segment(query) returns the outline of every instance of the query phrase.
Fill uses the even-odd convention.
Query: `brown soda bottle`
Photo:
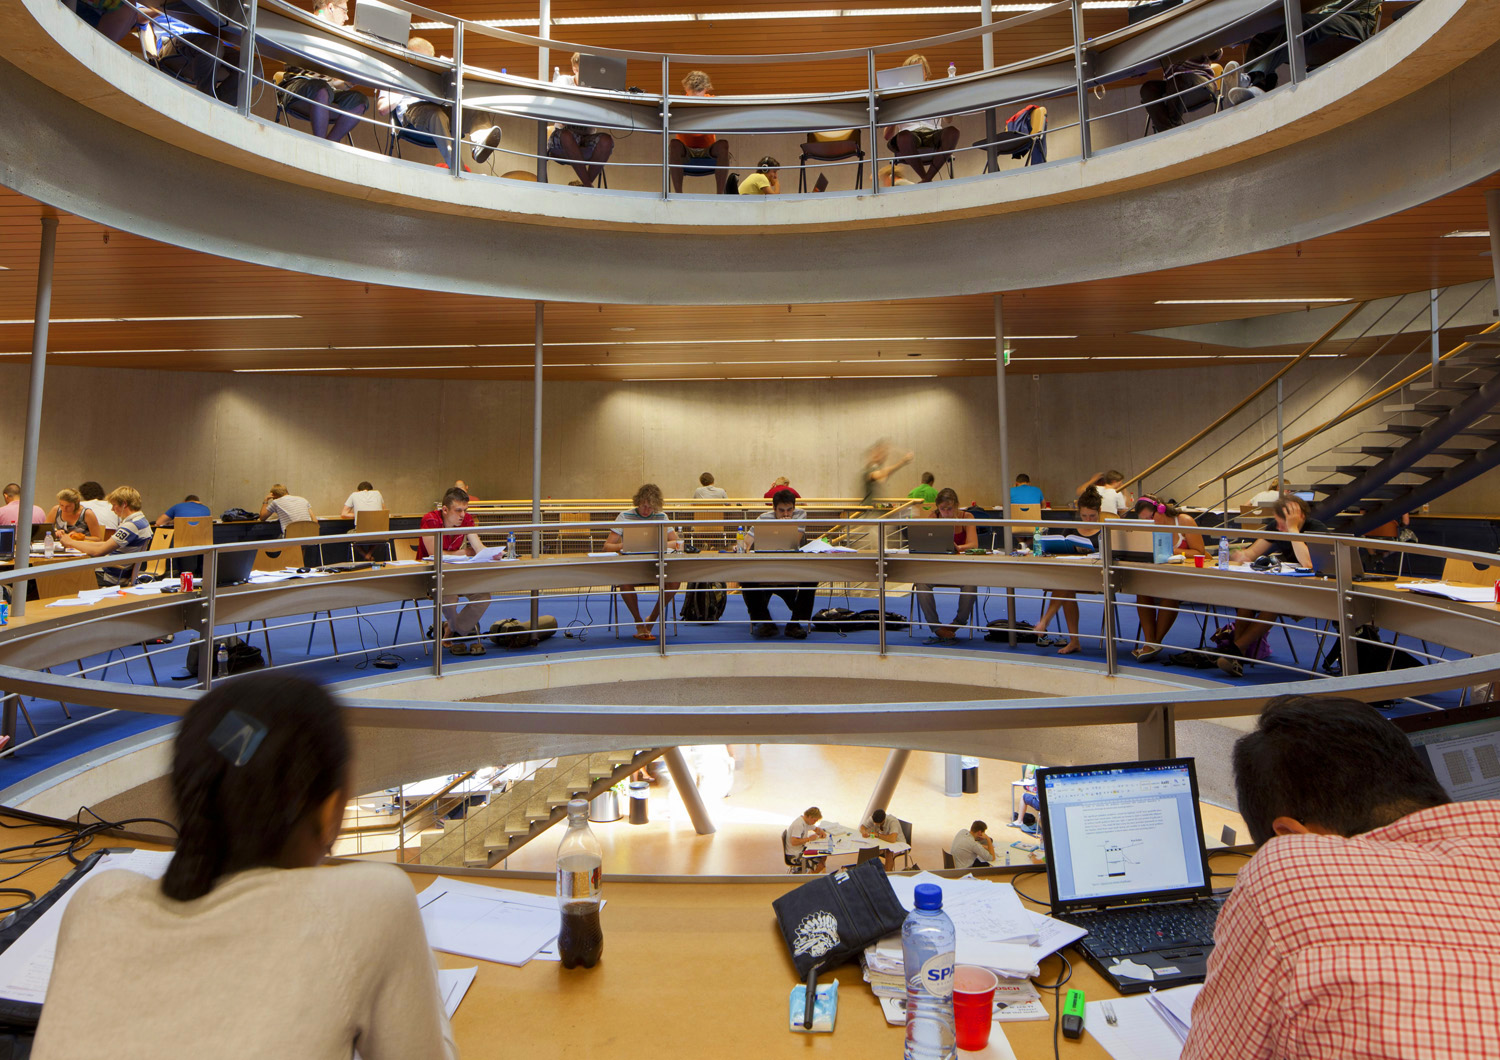
[[[582,799],[573,799],[567,804],[568,826],[558,849],[557,888],[560,915],[559,954],[563,968],[593,968],[602,954],[603,940],[600,918],[602,870],[602,850],[588,824],[588,802]]]

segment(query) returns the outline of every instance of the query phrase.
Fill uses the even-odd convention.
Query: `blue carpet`
[[[432,660],[420,643],[389,650],[398,626],[393,604],[387,613],[336,611],[333,618],[341,657],[335,659],[326,616],[309,626],[306,616],[272,621],[269,631],[271,661],[315,680],[329,684],[382,672],[369,664],[382,653],[399,660],[398,670],[428,670]],[[74,721],[93,719],[60,732],[71,723],[57,702],[27,698],[23,702],[43,739],[34,739],[23,717],[15,753],[0,759],[0,788],[85,752],[171,722],[163,716],[69,706]],[[1181,614],[1168,639],[1168,647],[1150,664],[1138,664],[1128,656],[1138,624],[1127,597],[1119,604],[1120,664],[1244,685],[1277,683],[1303,676],[1282,666],[1310,667],[1318,652],[1318,640],[1311,622],[1271,633],[1272,659],[1248,667],[1237,682],[1215,669],[1189,670],[1162,664],[1174,652],[1200,647],[1201,625],[1197,615]],[[656,652],[657,646],[632,639],[633,623],[622,626],[618,639],[609,627],[609,597],[602,592],[583,596],[547,596],[541,612],[556,617],[560,631],[538,648],[516,651],[489,646],[485,662],[515,659],[542,652],[552,655],[607,649]],[[703,646],[749,642],[749,618],[740,595],[730,594],[723,619],[715,623],[667,622],[668,645]],[[119,653],[82,660],[89,677],[149,685],[153,679],[138,650],[132,647],[123,663]],[[162,686],[189,687],[184,660],[196,637],[186,633],[151,658]],[[1100,598],[1080,597],[1082,653],[1074,657],[1103,663]],[[877,646],[878,634],[871,631],[842,636],[819,632],[798,643],[781,637],[769,642],[793,651],[800,644]],[[529,599],[520,596],[495,599],[486,615],[486,623],[529,616]],[[1008,644],[962,635],[957,646],[929,650],[1011,654]],[[978,624],[1005,619],[1005,597],[981,595],[975,616]],[[400,637],[407,643],[424,635],[429,609],[424,609],[419,624],[408,607],[400,621]],[[1029,626],[1040,616],[1042,601],[1037,594],[1018,595],[1018,622]],[[830,598],[826,589],[819,594],[817,607],[833,605],[861,610],[874,606],[870,597]],[[1399,636],[1398,645],[1414,653],[1428,651],[1442,658],[1464,658],[1463,654]],[[887,629],[891,646],[920,645],[928,633],[923,626],[911,631]],[[1424,702],[1443,708],[1458,705],[1459,692],[1426,695]],[[1019,656],[1051,658],[1058,649],[1022,645],[1013,650]],[[889,597],[887,610],[905,615],[910,607],[905,594]],[[939,613],[952,614],[957,597],[938,591]],[[1431,709],[1403,701],[1386,712],[1393,715]],[[245,639],[263,652],[267,649],[259,625]],[[787,609],[779,599],[772,599],[772,618],[784,624]],[[64,675],[77,667],[59,666],[55,671]],[[1225,620],[1211,618],[1209,633]],[[444,663],[468,661],[449,655]],[[1051,633],[1062,633],[1060,617]],[[309,627],[312,631],[312,651],[308,652]],[[1335,638],[1324,637],[1325,650]]]

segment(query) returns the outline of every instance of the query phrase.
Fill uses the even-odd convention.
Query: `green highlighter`
[[[1064,1037],[1075,1040],[1079,1039],[1083,1036],[1085,1013],[1085,996],[1083,990],[1069,989],[1062,1009],[1061,1026]]]

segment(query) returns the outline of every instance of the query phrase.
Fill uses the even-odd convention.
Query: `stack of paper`
[[[1191,1009],[1201,989],[1201,983],[1163,991],[1152,990],[1147,996],[1152,1007],[1179,1039],[1185,1043],[1191,1024]]]
[[[822,539],[818,538],[808,542],[798,550],[805,553],[852,553],[858,550],[854,548],[833,545]]]
[[[1442,582],[1429,582],[1406,586],[1411,592],[1438,596],[1462,602],[1477,603],[1496,602],[1495,588],[1488,586],[1455,585]]]
[[[1043,1020],[1049,1018],[1036,987],[1027,979],[1001,979],[998,984],[995,995],[993,1020],[1004,1022]],[[898,996],[876,993],[888,1024],[895,1026],[903,1026],[905,1022],[905,998],[904,990]]]
[[[439,876],[435,882],[417,896],[430,947],[450,953],[519,966],[534,960],[560,960],[556,945],[560,924],[556,896],[479,885]]]
[[[1101,1002],[1095,1001],[1086,1003],[1085,1026],[1114,1060],[1178,1060],[1190,1026],[1192,1005],[1202,985],[1191,985]],[[1115,1022],[1109,1023],[1106,1011],[1114,1013]]]

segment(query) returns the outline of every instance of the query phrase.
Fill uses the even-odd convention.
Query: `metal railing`
[[[896,163],[946,163],[951,177],[954,157],[984,155],[983,173],[1000,173],[998,153],[1028,146],[1007,135],[998,108],[1029,104],[1076,103],[1076,118],[1049,125],[1039,139],[1062,136],[1066,157],[1091,158],[1101,121],[1128,117],[1157,104],[1187,105],[1186,96],[1208,91],[1218,112],[1234,80],[1232,70],[1145,101],[1091,113],[1091,94],[1133,85],[1139,76],[1159,68],[1168,73],[1185,49],[1215,50],[1264,29],[1277,4],[1227,14],[1223,24],[1185,22],[1182,34],[1171,32],[1176,20],[1211,9],[1223,0],[1192,0],[1138,23],[1089,35],[1082,0],[1065,0],[964,30],[903,42],[821,52],[730,55],[677,54],[601,47],[526,35],[445,14],[404,0],[389,1],[426,24],[453,32],[452,57],[435,57],[319,20],[284,0],[194,0],[211,32],[182,33],[177,24],[158,21],[157,32],[213,67],[239,79],[234,104],[248,118],[266,90],[283,93],[262,69],[263,62],[279,62],[444,109],[448,132],[406,129],[396,120],[327,105],[330,120],[346,117],[389,138],[382,150],[389,154],[401,138],[438,141],[454,179],[490,179],[494,172],[466,174],[461,147],[477,145],[465,121],[516,118],[537,123],[645,133],[662,137],[659,162],[608,158],[601,171],[660,168],[660,196],[670,198],[685,166],[697,176],[727,168],[691,158],[674,162],[668,147],[676,135],[749,136],[861,129],[869,157],[809,161],[822,168],[869,167],[871,195],[882,193],[881,168]],[[963,75],[883,88],[876,75],[877,59],[979,40],[987,44],[1048,20],[1067,19],[1066,46]],[[478,66],[465,59],[466,46],[479,38],[545,55],[580,52],[647,66],[662,90],[623,92],[554,84]],[[864,77],[844,90],[729,96],[681,96],[672,91],[674,70],[703,66],[847,63],[862,59]],[[1287,65],[1293,85],[1308,77],[1305,44],[1325,31],[1325,25],[1362,0],[1348,0],[1307,28],[1302,13],[1311,0],[1285,0],[1280,6],[1281,43],[1271,43],[1256,59],[1262,65]],[[985,135],[973,143],[896,153],[883,134],[899,125],[924,124],[933,129],[962,114],[982,117]],[[538,134],[536,150],[505,143],[497,153],[528,159],[543,182],[548,160],[567,165],[574,161],[549,152]],[[169,75],[185,79],[184,63]]]

